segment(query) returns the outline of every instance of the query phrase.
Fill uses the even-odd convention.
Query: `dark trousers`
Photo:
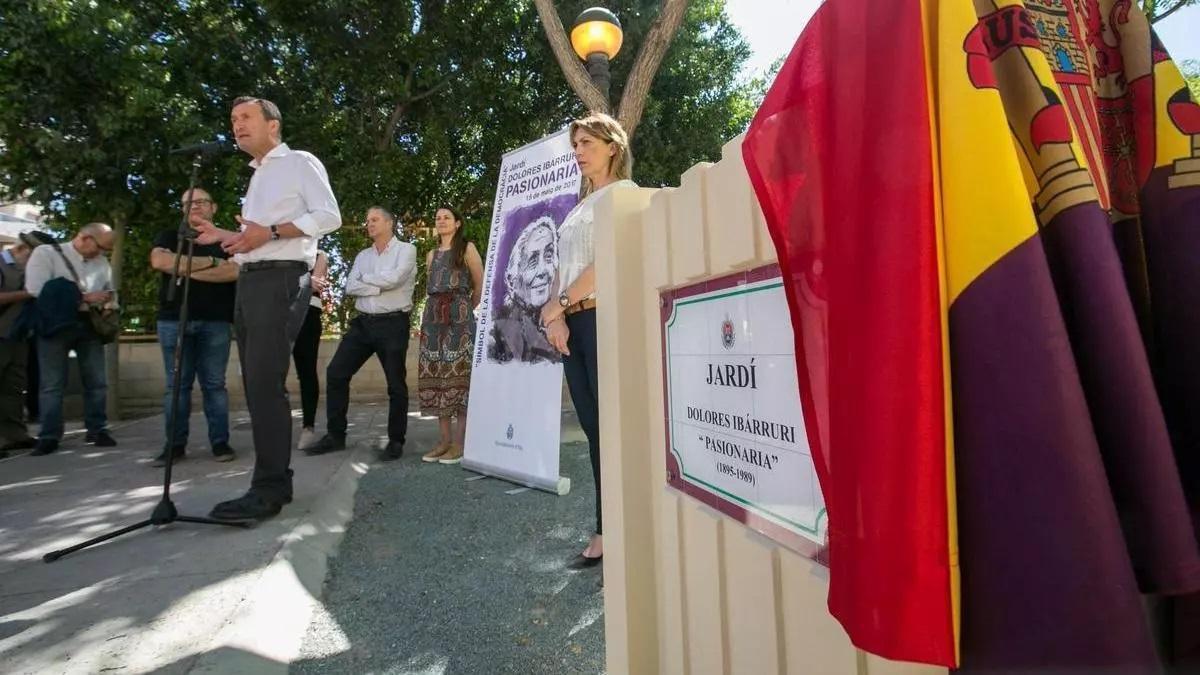
[[[29,437],[23,409],[28,358],[28,343],[23,340],[0,340],[0,440],[9,443],[23,440]]]
[[[321,310],[310,304],[292,350],[292,355],[300,388],[302,417],[302,426],[308,428],[313,427],[315,423],[315,416],[319,400],[319,389],[320,385],[317,366],[322,329]]]
[[[351,379],[373,354],[378,358],[386,377],[389,401],[388,436],[390,442],[403,444],[406,436],[408,404],[408,390],[406,382],[406,358],[409,340],[410,315],[407,311],[384,315],[359,315],[353,319],[327,369],[327,427],[330,434],[344,438],[348,426],[347,417]]]
[[[566,322],[569,330],[568,347],[570,354],[563,357],[563,364],[569,390],[578,419],[588,441],[595,489],[596,534],[602,534],[600,451],[598,396],[598,362],[595,309],[590,309],[567,315]]]
[[[304,318],[311,294],[306,270],[299,267],[242,269],[238,279],[235,312],[235,327],[247,406],[250,416],[256,458],[251,490],[270,499],[281,499],[291,493],[290,459],[292,439],[292,424],[286,382],[292,347]]]
[[[38,351],[40,374],[40,400],[41,422],[39,438],[57,441],[63,438],[63,393],[66,386],[70,352],[74,350],[83,387],[84,419],[86,429],[90,434],[107,430],[107,383],[105,347],[85,319],[80,318],[76,323],[49,337],[38,337]]]
[[[40,388],[39,366],[36,346],[38,340],[34,337],[26,341],[28,348],[28,354],[26,374],[25,407],[28,413],[28,420],[35,421],[40,418],[40,408],[39,404]]]

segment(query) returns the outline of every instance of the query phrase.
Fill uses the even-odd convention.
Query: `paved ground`
[[[117,448],[84,447],[80,430],[69,433],[59,453],[45,457],[19,456],[0,461],[0,673],[36,673],[247,672],[247,663],[260,672],[286,672],[286,662],[296,655],[325,572],[325,560],[350,518],[354,488],[370,457],[369,448],[317,458],[296,456],[295,501],[279,517],[247,530],[178,523],[158,530],[144,529],[45,565],[42,554],[148,517],[161,492],[161,470],[148,467],[148,459],[160,445],[161,417],[116,424]],[[182,514],[205,515],[213,503],[240,494],[248,484],[252,453],[243,451],[235,463],[217,464],[193,443],[192,458],[178,465],[173,499]],[[358,429],[374,431],[384,428],[384,407],[360,405],[352,415]],[[233,447],[251,448],[245,412],[234,415]],[[202,415],[192,420],[192,439],[204,438]],[[265,623],[271,631],[254,630]]]
[[[571,415],[564,416],[563,474],[572,478],[572,494],[560,497],[489,478],[472,480],[473,474],[458,468],[421,463],[416,449],[431,444],[433,435],[413,435],[412,452],[398,463],[373,468],[359,484],[355,517],[329,569],[323,608],[314,617],[300,658],[291,669],[298,673],[547,674],[600,673],[604,669],[603,606],[599,569],[577,572],[564,570],[564,563],[586,544],[592,524],[592,481],[585,443]]]
[[[385,407],[364,404],[352,410],[352,450],[318,458],[296,455],[296,501],[279,517],[248,530],[179,523],[159,530],[145,529],[45,565],[44,553],[146,518],[159,498],[162,472],[146,464],[160,443],[161,417],[123,423],[113,429],[121,446],[105,450],[83,445],[80,430],[70,432],[60,452],[48,457],[19,456],[0,461],[0,673],[284,673],[290,668],[300,672],[475,673],[597,673],[603,669],[603,618],[597,571],[568,573],[562,565],[585,542],[591,515],[591,475],[577,425],[564,418],[563,470],[575,486],[571,495],[556,497],[492,479],[465,480],[473,475],[456,467],[421,465],[418,452],[433,440],[437,423],[410,415],[410,454],[396,464],[373,464],[371,446],[385,430]],[[173,497],[181,513],[203,516],[213,503],[243,492],[252,466],[249,451],[230,464],[215,463],[194,442],[190,459],[178,465]],[[233,447],[250,449],[248,422],[244,413],[234,415]],[[329,575],[324,605],[320,600],[328,562],[353,514],[354,520]],[[204,438],[202,415],[193,417],[193,439]]]

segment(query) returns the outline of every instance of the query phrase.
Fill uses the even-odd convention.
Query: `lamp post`
[[[572,46],[576,54],[586,63],[586,68],[594,84],[608,101],[611,78],[609,70],[609,61],[617,55],[623,43],[623,32],[619,21],[613,13],[606,9],[598,7],[594,7],[585,10],[578,16],[573,26],[570,36]]]

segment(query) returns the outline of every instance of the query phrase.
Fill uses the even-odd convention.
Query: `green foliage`
[[[1178,10],[1188,6],[1197,4],[1200,0],[1142,0],[1141,3],[1142,8],[1148,19],[1153,23],[1166,18],[1173,14]]]
[[[396,212],[406,239],[431,223],[434,208],[444,203],[458,207],[477,246],[483,254],[501,154],[560,128],[584,110],[564,81],[529,0],[236,0],[36,0],[8,5],[0,22],[0,184],[11,196],[28,190],[33,201],[46,205],[55,225],[65,230],[94,219],[126,225],[122,287],[126,320],[153,326],[158,275],[145,263],[156,232],[177,225],[179,197],[187,182],[190,161],[166,153],[173,146],[228,134],[229,101],[249,93],[273,99],[283,111],[283,137],[293,147],[313,152],[326,164],[345,225],[321,244],[329,252],[335,289],[354,255],[369,244],[361,224],[367,208],[378,203]],[[740,82],[737,75],[750,50],[724,14],[724,0],[696,0],[663,63],[634,144],[636,180],[649,187],[675,182],[682,171],[698,161],[719,159],[721,145],[745,128],[762,93],[762,82]],[[206,161],[203,182],[219,203],[219,224],[229,227],[251,174],[241,154]],[[626,0],[611,4],[626,26],[626,49],[614,62],[614,97],[618,94],[659,5],[657,0]],[[567,26],[589,0],[560,3]],[[349,307],[340,302],[333,324],[344,321]],[[423,253],[432,243],[417,241]]]
[[[1191,92],[1193,101],[1200,103],[1200,61],[1194,59],[1190,59],[1178,64],[1185,80]]]

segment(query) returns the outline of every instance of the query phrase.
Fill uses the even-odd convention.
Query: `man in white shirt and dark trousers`
[[[62,405],[70,352],[75,351],[84,393],[85,443],[103,447],[115,446],[116,442],[107,430],[107,380],[104,345],[99,335],[93,330],[88,313],[90,306],[115,307],[115,296],[110,265],[104,254],[112,251],[115,236],[110,226],[102,223],[91,223],[81,228],[70,242],[40,246],[33,251],[26,266],[25,287],[30,295],[41,299],[39,309],[53,304],[66,312],[53,328],[43,325],[39,327],[38,344],[41,426],[37,443],[32,455],[46,455],[57,450],[63,434]],[[58,307],[58,300],[67,300],[64,290],[82,304],[74,307],[75,300],[69,300],[64,307]]]
[[[351,379],[373,354],[378,357],[385,374],[389,396],[388,443],[380,457],[385,460],[399,459],[403,451],[407,426],[408,396],[406,381],[406,365],[416,265],[416,247],[400,240],[393,233],[394,219],[391,213],[382,207],[372,207],[367,213],[367,231],[374,244],[357,255],[348,277],[345,294],[354,298],[357,312],[326,370],[327,432],[317,443],[302,450],[311,456],[344,449],[346,445],[347,417]]]
[[[293,498],[290,462],[292,423],[286,385],[292,347],[304,319],[311,295],[309,272],[315,262],[318,238],[341,227],[341,215],[322,163],[310,153],[292,150],[281,141],[281,115],[276,105],[262,98],[242,97],[235,100],[230,114],[233,133],[240,148],[254,158],[249,164],[255,169],[243,202],[239,233],[222,229],[193,212],[190,223],[198,231],[197,244],[220,243],[240,267],[235,308],[235,329],[256,456],[255,468],[249,491],[242,497],[217,504],[209,515],[215,519],[232,520],[266,519],[275,515]]]

